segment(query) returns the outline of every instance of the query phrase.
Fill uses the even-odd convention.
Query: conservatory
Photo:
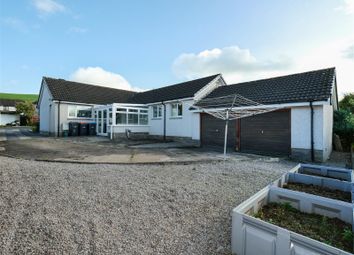
[[[149,133],[149,123],[148,108],[146,105],[138,104],[123,104],[113,103],[115,104],[94,107],[94,116],[96,121],[96,125],[97,135],[106,136],[110,135],[111,140],[113,138],[113,134],[126,133],[128,130],[135,133]]]

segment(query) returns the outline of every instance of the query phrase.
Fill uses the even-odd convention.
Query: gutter
[[[311,115],[311,128],[310,126],[311,132],[311,160],[313,163],[315,159],[314,152],[314,116],[313,101],[308,102],[310,103]]]
[[[233,109],[241,110],[256,109],[275,108],[280,108],[295,107],[308,106],[308,102],[301,102],[299,103],[291,103],[277,104],[273,104],[257,106],[237,107],[233,107]],[[329,102],[327,101],[312,101],[313,103],[313,105],[329,105]],[[212,108],[208,108],[208,110],[218,110],[227,109],[227,107],[214,107]],[[203,112],[203,110],[197,109],[196,110],[192,110],[192,112],[197,112],[195,113],[202,112]]]

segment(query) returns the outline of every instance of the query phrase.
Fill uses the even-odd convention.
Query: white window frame
[[[94,117],[94,113],[93,108],[92,106],[78,105],[68,105],[68,119],[93,119]],[[78,112],[78,108],[91,108],[91,117],[79,117],[77,116]],[[71,116],[70,113],[70,107],[75,107],[75,116]]]
[[[162,105],[153,105],[152,108],[152,119],[161,119],[162,117]],[[155,113],[155,108],[156,110],[156,116]]]
[[[116,116],[115,125],[118,126],[147,126],[149,125],[148,116],[148,109],[146,108],[141,108],[127,107],[119,106],[116,108],[115,114],[119,113],[120,114],[125,114],[126,116],[126,122],[124,123],[117,123],[117,118]],[[129,114],[137,115],[138,117],[138,123],[136,124],[129,124]],[[141,115],[145,115],[147,119],[147,123],[145,124],[141,124],[140,121],[140,117]]]
[[[175,103],[171,103],[171,109],[170,114],[171,118],[181,118],[183,115],[183,103],[181,102],[177,102]],[[177,111],[176,110],[177,115],[174,114],[174,106],[176,107]],[[180,115],[178,109],[180,105],[181,107],[181,113]]]

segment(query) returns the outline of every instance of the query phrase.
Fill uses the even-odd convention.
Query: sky
[[[39,93],[42,76],[66,79],[124,89],[140,91],[151,89],[218,73],[222,74],[228,84],[336,66],[338,90],[340,97],[345,93],[354,92],[354,0],[242,0],[180,0],[176,1],[156,0],[107,0],[103,1],[93,0],[0,0],[0,92],[17,93]]]

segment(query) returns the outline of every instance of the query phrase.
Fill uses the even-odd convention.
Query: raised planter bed
[[[232,253],[239,255],[255,255],[259,254],[270,255],[310,254],[345,255],[351,254],[354,247],[350,247],[347,241],[339,238],[352,235],[354,219],[354,206],[348,193],[353,193],[353,178],[352,171],[346,169],[303,164],[298,166],[285,175],[250,198],[234,209],[232,213]],[[312,190],[315,185],[318,190],[312,194],[305,193],[304,188],[299,191],[281,188],[289,183],[300,183],[300,185],[313,185]],[[337,190],[339,195],[342,191],[348,195],[347,202],[335,200],[339,197],[325,198],[324,190],[331,192]],[[285,218],[277,220],[277,214],[271,216],[270,212],[276,212],[276,207],[283,208],[285,203],[290,212],[281,214]],[[289,223],[291,212],[302,217],[298,222]],[[315,227],[311,229],[305,229],[311,225],[306,220],[311,219]],[[332,228],[332,238],[327,234],[321,233]],[[327,227],[321,231],[316,231],[316,227]],[[342,235],[337,234],[342,229]],[[325,221],[318,223],[319,219]],[[304,221],[306,226],[302,225]]]
[[[302,174],[317,176],[336,179],[350,182],[354,182],[354,179],[353,170],[351,169],[332,167],[319,165],[301,164],[300,164],[295,168],[294,172],[296,172]]]
[[[239,255],[256,255],[260,254],[267,255],[313,254],[342,255],[349,255],[350,253],[334,247],[328,244],[318,241],[277,225],[252,217],[259,212],[263,206],[273,203],[281,204],[285,203],[304,213],[321,215],[330,218],[337,218],[353,227],[354,215],[353,204],[290,190],[283,189],[273,185],[269,185],[241,204],[232,211],[232,253]]]
[[[332,178],[322,177],[317,175],[315,176],[300,173],[296,168],[295,171],[290,172],[282,176],[281,178],[274,182],[274,185],[294,190],[305,192],[312,194],[348,202],[354,202],[354,183],[340,180]]]

